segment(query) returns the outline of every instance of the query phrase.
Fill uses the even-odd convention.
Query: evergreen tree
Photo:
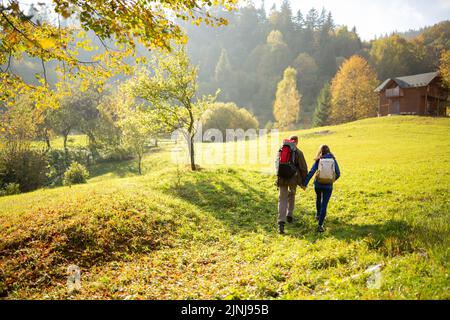
[[[271,13],[275,12],[277,10],[276,5],[274,2],[270,10],[270,14]]]
[[[229,60],[228,54],[226,49],[222,49],[220,57],[215,69],[215,74],[214,78],[218,86],[220,86],[222,90],[221,94],[223,99],[226,101],[231,101],[233,96],[233,87],[234,83],[233,78],[233,72],[231,64]]]
[[[331,12],[328,12],[328,13],[325,20],[323,26],[322,24],[321,32],[324,33],[326,32],[328,35],[330,32],[330,31],[334,30],[335,26],[333,17]]]
[[[310,55],[314,55],[315,48],[315,44],[314,37],[316,29],[317,31],[318,15],[317,11],[315,8],[311,8],[305,18],[305,29],[303,32],[302,42],[300,48],[299,48],[301,51],[309,53]]]
[[[321,11],[320,16],[318,18],[317,24],[317,28],[320,29],[325,25],[327,17],[327,13],[324,7],[323,7]]]
[[[258,10],[258,14],[259,22],[261,23],[265,23],[267,19],[267,15],[265,7],[265,0],[262,0],[261,2],[261,6]]]
[[[295,30],[298,31],[300,31],[304,29],[305,25],[305,21],[302,13],[301,10],[298,10],[294,19]]]
[[[285,36],[288,44],[291,43],[291,42],[294,37],[295,28],[293,20],[291,5],[289,0],[284,0],[282,4],[280,9],[279,20],[278,22],[279,26],[275,26],[279,28],[279,29]]]
[[[308,13],[306,17],[305,24],[306,22],[306,28],[313,31],[317,29],[318,25],[319,17],[317,10],[315,8],[311,8]]]
[[[338,28],[335,32],[334,42],[335,52],[336,57],[343,57],[348,58],[361,50],[361,41],[358,35],[354,32],[348,30],[347,26],[343,26]]]
[[[273,112],[279,129],[283,130],[292,129],[294,124],[299,121],[300,113],[300,106],[301,96],[297,90],[296,80],[297,72],[294,68],[288,67],[284,72],[283,79],[278,84],[275,101],[273,107]]]
[[[331,12],[329,12],[327,16],[326,22],[325,25],[328,30],[333,30],[335,27],[334,20]]]
[[[321,84],[318,77],[319,73],[319,68],[314,58],[306,53],[300,53],[294,61],[293,65],[297,72],[297,82],[299,86],[300,90],[299,90],[302,95],[302,100],[303,110],[306,113],[311,113],[314,109],[318,93],[320,89]]]
[[[331,106],[331,97],[330,84],[326,83],[322,89],[318,97],[317,102],[316,108],[313,117],[313,126],[315,127],[324,126],[329,124],[329,118]]]
[[[260,76],[266,77],[266,79],[275,80],[274,88],[277,82],[281,79],[283,72],[289,64],[292,58],[291,53],[287,45],[284,40],[283,34],[277,30],[272,30],[268,36],[266,45],[262,46],[258,53],[259,54],[255,57],[259,60],[259,64],[257,68],[257,75]]]
[[[319,28],[315,35],[316,40],[315,43],[315,53],[314,57],[320,67],[320,74],[324,76],[325,79],[330,79],[336,72],[336,61],[334,51],[333,37],[332,32],[334,23],[332,18],[331,13],[328,13],[323,9],[320,17]],[[317,90],[321,90],[318,87]],[[313,98],[316,99],[317,97]]]

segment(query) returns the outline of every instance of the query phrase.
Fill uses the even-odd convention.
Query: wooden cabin
[[[445,116],[446,112],[448,91],[442,83],[441,79],[438,72],[427,73],[387,79],[374,91],[379,93],[379,101],[378,112],[379,116],[393,115],[397,114],[408,115],[418,115]]]

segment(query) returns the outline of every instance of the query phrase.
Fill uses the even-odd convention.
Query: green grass
[[[84,147],[88,145],[88,138],[86,135],[80,134],[69,135],[67,142],[67,145],[69,148],[74,147]],[[57,137],[51,140],[51,147],[55,149],[58,149],[63,150],[64,142],[62,137]],[[45,148],[46,146],[45,142],[43,141],[38,141],[40,142],[36,142],[33,144],[37,147]]]
[[[329,207],[325,234],[315,233],[314,192],[311,187],[305,192],[298,189],[294,223],[287,225],[287,235],[281,236],[276,233],[277,195],[273,174],[268,174],[269,167],[246,163],[238,165],[210,165],[200,160],[202,171],[193,173],[182,163],[176,165],[170,162],[172,145],[167,144],[144,158],[144,176],[138,176],[135,162],[104,164],[92,169],[89,184],[40,190],[30,193],[0,198],[0,290],[7,299],[64,299],[69,297],[66,288],[66,269],[71,263],[80,266],[82,274],[82,290],[70,296],[79,299],[305,299],[450,299],[449,263],[450,163],[448,152],[450,145],[450,118],[391,117],[365,120],[338,126],[300,131],[300,148],[304,151],[309,167],[319,145],[326,142],[338,158],[342,176],[335,186]],[[364,271],[373,264],[382,264],[381,288],[369,289]],[[242,143],[253,152],[257,152],[257,140]],[[208,144],[204,148],[221,152],[222,145]],[[329,130],[327,134],[314,133]]]

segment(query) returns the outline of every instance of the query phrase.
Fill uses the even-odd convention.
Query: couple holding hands
[[[277,177],[277,186],[279,189],[278,214],[278,219],[279,233],[284,235],[284,229],[286,221],[290,224],[293,220],[293,213],[295,205],[295,198],[297,186],[299,186],[305,191],[308,185],[315,172],[314,186],[316,194],[316,219],[318,222],[317,232],[324,232],[324,222],[326,215],[328,203],[331,197],[334,182],[340,177],[340,172],[338,164],[334,156],[327,145],[321,145],[314,160],[311,170],[308,172],[307,165],[303,153],[298,147],[298,136],[291,136],[288,140],[284,140],[282,146],[279,151],[276,163]]]

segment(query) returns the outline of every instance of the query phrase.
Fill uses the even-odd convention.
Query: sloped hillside
[[[314,192],[311,187],[305,192],[299,189],[294,223],[287,226],[287,235],[281,236],[276,233],[277,195],[274,176],[268,168],[249,163],[233,165],[209,165],[200,161],[201,171],[193,173],[182,165],[171,163],[171,143],[145,157],[143,176],[137,176],[134,162],[105,164],[93,169],[89,184],[50,189],[0,198],[0,295],[7,299],[85,299],[197,299],[358,299],[449,299],[449,270],[450,158],[450,119],[407,117],[392,117],[365,120],[343,125],[297,132],[309,166],[319,145],[327,142],[339,161],[343,177],[336,183],[330,205],[324,234],[315,233]],[[66,287],[66,268],[73,263],[81,268],[81,291],[68,295]],[[371,287],[371,273],[364,272],[373,265],[380,265],[381,277]],[[242,143],[253,153],[259,145],[254,140]],[[219,144],[208,144],[206,148],[221,149]]]

